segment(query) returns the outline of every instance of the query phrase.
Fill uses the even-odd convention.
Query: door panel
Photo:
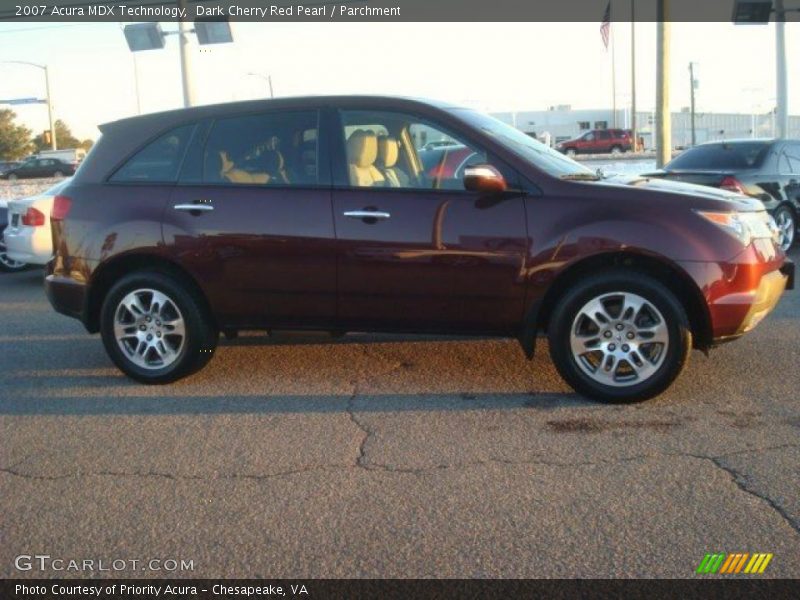
[[[178,262],[188,268],[207,290],[213,308],[227,326],[313,327],[334,321],[336,308],[335,295],[336,289],[335,238],[331,214],[330,189],[273,189],[255,186],[178,186],[174,191],[164,216],[164,237],[166,246]],[[199,212],[177,210],[173,207],[197,202],[212,206],[214,210]]]
[[[334,215],[339,246],[339,316],[342,323],[370,328],[390,328],[433,331],[457,328],[478,331],[506,331],[518,326],[522,314],[525,288],[522,275],[526,250],[525,211],[522,197],[489,200],[477,194],[394,190],[334,190]],[[345,213],[365,209],[389,213],[386,219],[364,219],[347,217]]]

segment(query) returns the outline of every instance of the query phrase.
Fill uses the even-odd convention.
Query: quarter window
[[[218,120],[214,125],[207,140],[203,160],[203,180],[208,183],[243,185],[303,186],[317,184],[319,180],[318,167],[318,111],[280,112],[232,117]]]
[[[158,183],[175,183],[187,147],[195,128],[193,124],[176,128],[164,134],[143,148],[130,159],[112,176],[111,181],[131,183],[135,182]]]

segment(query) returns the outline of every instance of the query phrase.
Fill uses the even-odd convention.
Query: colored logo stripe
[[[758,574],[763,573],[774,555],[770,553],[734,553],[730,554],[722,553],[707,553],[697,568],[696,573],[701,574],[737,574],[741,573],[750,574]]]

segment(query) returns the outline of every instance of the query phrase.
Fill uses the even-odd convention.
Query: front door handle
[[[199,202],[197,203],[187,203],[177,204],[172,207],[176,210],[193,212],[198,211],[214,211],[214,206],[207,202]]]
[[[351,211],[345,211],[343,215],[350,218],[363,219],[387,219],[391,217],[390,213],[382,211],[364,210],[355,210]]]

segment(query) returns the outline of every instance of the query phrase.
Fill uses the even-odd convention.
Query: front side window
[[[417,117],[393,112],[343,111],[341,115],[343,128],[348,184],[358,187],[421,189],[464,190],[463,177],[465,168],[470,165],[493,162],[483,150],[467,143],[441,128]],[[497,165],[501,172],[508,170]]]
[[[451,113],[472,127],[491,137],[510,151],[552,176],[566,178],[598,178],[594,172],[557,151],[499,120],[479,112],[469,109],[451,109]]]
[[[196,126],[192,124],[176,128],[164,134],[140,150],[131,158],[112,176],[111,181],[129,183],[174,183],[177,179],[179,170],[188,145]]]
[[[209,183],[244,185],[296,186],[316,185],[319,181],[318,170],[318,111],[264,113],[233,117],[217,120],[208,136],[203,157],[203,181]]]

